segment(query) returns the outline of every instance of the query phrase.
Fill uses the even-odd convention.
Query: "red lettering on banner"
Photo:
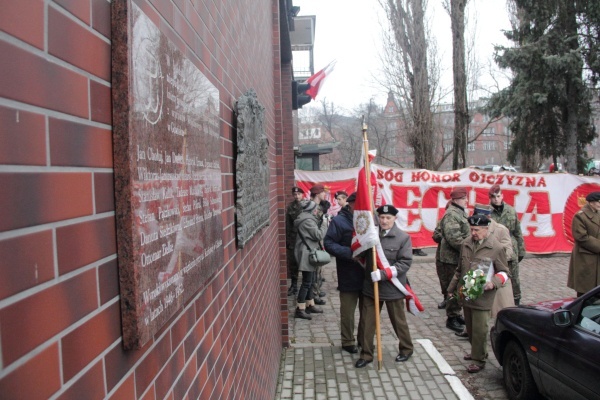
[[[491,185],[496,184],[502,185],[505,184],[505,180],[508,185],[522,186],[527,187],[546,187],[547,185],[544,177],[528,176],[527,177],[510,175],[504,173],[498,174],[481,173],[476,171],[469,172],[469,180],[474,183]]]
[[[556,236],[556,232],[552,223],[552,216],[550,208],[549,192],[543,192],[529,192],[529,201],[521,218],[521,225],[524,236],[545,237],[552,237]]]
[[[407,221],[406,232],[418,232],[421,228],[420,208],[421,202],[421,189],[417,186],[406,186],[390,185],[390,189],[392,193],[393,205],[401,210],[407,210]]]
[[[380,180],[384,179],[385,180],[389,182],[390,182],[394,181],[398,183],[402,183],[403,181],[403,173],[402,171],[398,171],[394,172],[392,169],[386,171],[378,170],[377,171],[377,179]]]

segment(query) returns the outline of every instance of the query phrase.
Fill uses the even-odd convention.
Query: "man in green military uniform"
[[[440,284],[442,288],[447,288],[449,285],[459,264],[459,257],[462,242],[470,236],[470,228],[467,218],[466,208],[468,203],[466,187],[455,187],[451,193],[451,200],[448,204],[445,214],[439,224],[439,232],[441,237],[436,254],[436,267]],[[461,314],[461,307],[453,296],[453,292],[446,292],[445,305],[447,318],[446,327],[457,332],[462,332],[464,327],[464,320]]]
[[[294,248],[295,246],[297,233],[294,227],[294,222],[298,216],[302,211],[301,201],[305,192],[298,187],[294,186],[292,189],[292,195],[294,200],[288,205],[286,212],[286,248],[288,276],[291,278],[291,284],[287,294],[289,296],[295,296],[298,291],[298,286],[297,288],[299,271],[297,262],[294,255]]]
[[[495,184],[490,189],[489,193],[490,203],[493,209],[491,215],[492,219],[508,228],[513,245],[513,254],[509,260],[509,266],[513,289],[513,294],[515,305],[519,305],[521,298],[521,292],[519,276],[519,263],[526,254],[523,237],[519,220],[515,209],[511,206],[503,201],[503,195],[499,185]]]

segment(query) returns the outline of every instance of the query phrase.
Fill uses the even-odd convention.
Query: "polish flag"
[[[336,62],[335,60],[330,63],[324,68],[313,75],[306,80],[310,87],[305,93],[311,97],[314,100],[318,94],[321,85],[324,81],[327,76],[332,72]]]
[[[363,166],[359,172],[356,198],[355,202],[353,218],[354,231],[351,246],[353,257],[358,257],[365,251],[375,247],[376,260],[378,269],[385,271],[390,271],[390,267],[380,242],[379,237],[379,229],[375,224],[374,216],[366,178],[365,166]],[[419,300],[412,290],[409,285],[404,285],[394,276],[390,274],[386,274],[391,282],[404,294],[408,311],[415,315],[424,310]],[[370,181],[377,186],[376,182]],[[372,175],[370,179],[375,179]]]

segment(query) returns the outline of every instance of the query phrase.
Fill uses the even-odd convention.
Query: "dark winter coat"
[[[297,237],[294,252],[299,268],[299,271],[305,271],[314,272],[317,268],[310,264],[308,259],[310,251],[307,247],[307,244],[310,249],[321,249],[321,245],[320,243],[323,239],[327,230],[327,224],[323,222],[319,225],[320,219],[311,212],[303,211],[300,214],[294,222],[294,226],[297,232]],[[306,244],[302,241],[303,238]]]
[[[364,273],[364,269],[361,264],[354,260],[352,256],[351,245],[353,230],[353,216],[348,207],[344,207],[331,221],[324,239],[325,250],[336,258],[336,265],[338,281],[338,289],[342,292],[361,292],[363,285]]]
[[[596,213],[587,203],[580,211],[575,214],[572,221],[572,235],[575,242],[570,261],[567,286],[580,293],[585,293],[600,284],[600,213]]]

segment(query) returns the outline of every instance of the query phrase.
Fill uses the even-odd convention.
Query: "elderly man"
[[[390,266],[386,271],[378,270],[373,272],[367,267],[363,288],[363,304],[362,313],[364,321],[364,335],[361,354],[355,365],[356,368],[362,368],[373,361],[374,346],[373,341],[375,333],[375,321],[374,282],[379,282],[379,310],[385,304],[393,328],[399,340],[398,348],[399,352],[394,361],[399,362],[406,362],[413,353],[413,345],[405,313],[405,295],[389,280],[395,277],[404,285],[408,285],[406,275],[412,264],[412,246],[410,236],[401,230],[395,223],[398,210],[392,205],[385,205],[378,208],[380,237],[381,245]]]
[[[365,269],[352,256],[351,243],[354,229],[353,224],[353,215],[356,193],[352,193],[347,199],[347,203],[332,220],[330,224],[324,239],[325,250],[336,258],[336,267],[340,304],[340,317],[342,349],[352,354],[358,353],[357,343],[362,346],[363,327],[362,312],[362,306],[363,300],[362,291]],[[356,342],[354,337],[355,316],[357,304],[360,312]],[[338,191],[335,195],[341,196]]]
[[[291,280],[291,284],[287,294],[289,296],[295,296],[298,291],[297,285],[299,272],[297,263],[295,258],[294,251],[297,233],[294,227],[294,221],[302,211],[301,201],[305,192],[301,188],[294,186],[291,191],[292,192],[293,200],[288,206],[286,212],[286,246],[288,274]]]
[[[513,255],[508,261],[511,274],[514,301],[517,306],[520,302],[521,292],[519,276],[519,263],[526,254],[523,237],[519,220],[515,209],[503,201],[503,195],[499,185],[495,184],[490,188],[489,193],[490,202],[493,209],[491,215],[492,219],[508,228],[513,244]]]
[[[462,242],[469,236],[469,225],[467,221],[467,213],[466,208],[468,204],[467,191],[465,187],[455,187],[450,194],[451,200],[447,206],[445,214],[439,224],[439,233],[440,239],[436,256],[436,269],[444,297],[443,301],[437,308],[445,308],[447,317],[446,327],[457,332],[462,332],[464,327],[464,320],[461,314],[461,308],[456,300],[452,297],[452,293],[445,290],[448,286],[457,268],[459,261],[459,255]]]
[[[592,192],[586,196],[587,204],[579,211],[574,216],[572,222],[572,234],[574,241],[574,246],[572,252],[570,261],[567,286],[576,291],[578,297],[600,284],[600,192]]]
[[[474,373],[481,371],[484,367],[488,356],[487,349],[487,340],[488,324],[491,314],[491,309],[497,289],[507,281],[509,272],[505,252],[501,244],[493,237],[489,235],[489,229],[490,219],[486,216],[479,213],[468,218],[470,229],[471,237],[463,241],[461,248],[461,255],[459,265],[448,288],[448,293],[454,293],[457,289],[464,309],[465,323],[471,346],[471,353],[464,356],[465,360],[474,361],[467,368],[467,372]],[[464,278],[469,272],[478,269],[484,270],[486,281],[481,295],[469,295],[466,287]],[[488,274],[485,269],[494,268]]]

